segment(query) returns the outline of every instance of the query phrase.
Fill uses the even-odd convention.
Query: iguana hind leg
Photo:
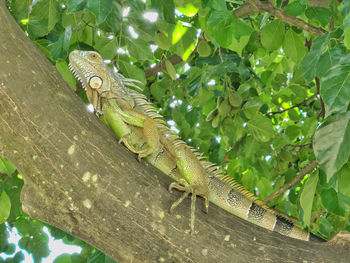
[[[169,191],[170,191],[174,188],[180,191],[184,192],[180,198],[175,202],[171,205],[170,212],[172,212],[191,192],[191,219],[190,223],[191,231],[191,235],[194,234],[195,214],[197,193],[196,186],[192,186],[185,181],[185,179],[181,179],[177,182],[174,182],[169,185]],[[208,211],[208,207],[209,203],[208,202],[208,198],[204,195],[205,200],[206,210],[207,213]]]
[[[170,191],[174,188],[184,192],[180,198],[175,202],[171,206],[170,210],[171,214],[175,208],[191,193],[192,193],[191,200],[191,222],[190,220],[191,235],[195,234],[194,233],[195,213],[196,194],[194,189],[183,179],[181,179],[177,182],[174,182],[169,185],[169,191]]]
[[[197,195],[201,196],[205,199],[205,203],[206,211],[208,211],[209,202],[208,197],[209,192],[208,185],[206,179],[207,178],[206,171],[191,149],[185,145],[183,141],[174,141],[176,160],[177,167],[181,173],[183,177],[176,182],[174,182],[169,186],[169,190],[175,188],[185,193],[171,206],[171,211],[177,206],[191,193],[191,223],[190,221],[191,229],[191,234],[195,233],[194,232],[195,212],[195,207],[196,199]]]

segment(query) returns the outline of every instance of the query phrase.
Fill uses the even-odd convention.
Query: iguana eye
[[[90,59],[95,60],[99,57],[98,56],[96,53],[90,53],[89,56]]]
[[[89,86],[93,89],[100,89],[98,88],[102,87],[103,81],[100,77],[96,76],[94,76],[90,78],[89,81]]]

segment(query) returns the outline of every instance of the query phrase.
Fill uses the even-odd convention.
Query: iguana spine
[[[202,170],[198,173],[205,173],[205,177],[198,176],[194,179],[205,180],[206,189],[192,190],[196,192],[192,196],[191,228],[193,228],[195,195],[200,195],[229,212],[257,225],[290,237],[303,240],[309,240],[309,233],[283,218],[275,215],[272,211],[252,194],[246,190],[232,178],[227,175],[215,164],[203,159],[201,154],[194,149],[188,146],[168,129],[156,110],[144,95],[128,87],[136,87],[134,80],[128,79],[108,68],[99,54],[93,51],[81,51],[75,50],[69,54],[70,67],[75,76],[81,81],[86,90],[89,101],[94,105],[96,111],[109,128],[111,128],[124,144],[132,151],[139,154],[139,158],[143,157],[149,162],[176,181],[172,186],[184,191],[183,199],[189,194],[183,182],[184,175],[189,169]],[[183,161],[179,160],[180,155],[190,157]],[[185,167],[181,167],[185,162],[189,162]],[[182,199],[174,205],[181,203]],[[157,134],[147,134],[152,132]]]

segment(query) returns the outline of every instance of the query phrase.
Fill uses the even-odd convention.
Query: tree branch
[[[318,164],[316,160],[314,160],[310,165],[300,172],[301,173],[290,182],[279,188],[279,190],[274,193],[267,198],[263,201],[266,205],[282,194],[289,189],[293,187],[299,183],[304,177],[305,175],[310,173],[316,168]]]
[[[303,30],[308,32],[315,36],[318,36],[323,34],[327,32],[324,29],[317,27],[311,25],[300,19],[288,14],[283,11],[279,9],[274,7],[271,3],[267,1],[253,0],[249,0],[249,4],[254,7],[256,7],[251,10],[258,10],[259,13],[264,12],[266,12],[272,15],[273,15],[282,21],[291,25],[298,27]]]

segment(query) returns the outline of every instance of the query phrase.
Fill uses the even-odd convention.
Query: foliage
[[[187,142],[206,154],[210,160],[219,164],[247,189],[264,199],[295,178],[300,171],[308,167],[316,158],[320,166],[296,185],[276,198],[271,204],[281,211],[298,219],[300,223],[322,237],[329,238],[342,229],[350,230],[350,223],[349,116],[349,74],[350,64],[349,45],[350,28],[349,7],[347,2],[329,1],[329,8],[311,5],[307,0],[286,2],[279,0],[273,1],[275,6],[313,26],[322,28],[327,31],[319,37],[264,12],[238,18],[232,10],[242,7],[241,1],[208,0],[146,0],[115,1],[111,0],[44,0],[32,1],[29,14],[28,0],[8,0],[8,7],[20,25],[57,68],[69,85],[76,90],[76,81],[68,69],[67,55],[74,49],[97,50],[110,64],[119,65],[119,71],[127,77],[140,80],[145,94],[156,105],[171,127]],[[156,75],[151,68],[160,63],[160,72]],[[77,93],[84,97],[84,92],[77,89]],[[9,222],[15,222],[10,213]]]

